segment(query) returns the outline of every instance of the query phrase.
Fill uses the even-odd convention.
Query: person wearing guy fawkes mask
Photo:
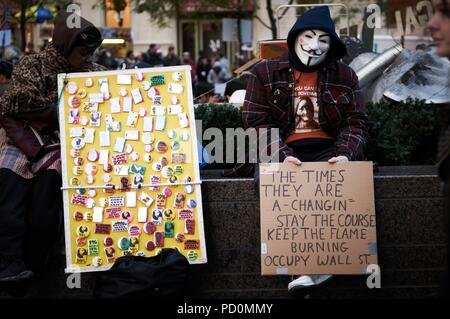
[[[354,71],[345,64],[338,62],[346,53],[346,47],[335,32],[335,26],[331,18],[328,7],[322,6],[307,11],[298,18],[288,35],[288,52],[278,58],[262,61],[253,68],[249,77],[243,109],[243,123],[245,129],[251,127],[258,129],[258,137],[265,141],[271,141],[272,131],[259,130],[265,128],[279,129],[278,149],[273,143],[267,142],[267,147],[259,151],[271,156],[271,162],[285,162],[299,165],[303,162],[328,161],[332,166],[336,163],[364,159],[364,150],[368,135],[368,120],[365,110],[364,99],[359,88],[358,79]],[[292,293],[299,289],[313,287],[329,280],[331,275],[299,276],[288,285],[288,289]],[[255,179],[258,184],[259,169],[256,165]]]

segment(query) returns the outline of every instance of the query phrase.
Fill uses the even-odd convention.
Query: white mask
[[[307,66],[313,66],[318,64],[324,61],[331,44],[331,38],[328,33],[317,29],[310,30],[305,30],[299,34],[296,40],[295,47],[295,51],[298,57],[303,64]]]

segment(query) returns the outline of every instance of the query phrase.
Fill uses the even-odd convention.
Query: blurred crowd
[[[183,52],[182,56],[178,56],[174,46],[169,47],[166,56],[163,53],[159,44],[150,44],[148,50],[144,52],[136,53],[131,50],[127,51],[126,46],[99,47],[94,55],[93,61],[111,70],[160,67],[184,65],[190,65],[194,99],[194,104],[207,103],[219,103],[228,102],[231,95],[237,90],[245,90],[246,84],[242,79],[233,78],[229,60],[221,51],[217,52],[212,56],[208,56],[202,51],[199,52],[197,61],[194,60],[189,52]],[[22,56],[35,53],[32,43],[22,53],[17,49],[12,46],[7,48],[3,54],[2,64],[0,71],[0,96],[3,90],[2,86],[6,84],[11,75],[12,69]],[[243,59],[238,59],[240,66],[245,62]],[[40,49],[41,50],[49,43],[44,43]]]

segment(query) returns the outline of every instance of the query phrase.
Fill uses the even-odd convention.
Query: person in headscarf
[[[62,203],[60,170],[61,172],[60,149],[54,150],[44,155],[34,162],[28,159],[19,146],[14,144],[4,128],[0,128],[0,282],[16,282],[30,279],[34,273],[41,273],[44,269],[51,249],[57,239]],[[81,17],[79,27],[69,28],[67,22],[73,13],[61,12],[56,16],[52,42],[39,53],[25,56],[14,69],[10,83],[0,100],[2,118],[7,116],[20,120],[41,122],[58,131],[58,99],[60,95],[57,85],[57,74],[62,73],[96,71],[106,70],[102,67],[90,62],[93,53],[102,43],[101,33],[93,24]]]

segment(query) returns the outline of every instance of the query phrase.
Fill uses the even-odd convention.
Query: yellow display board
[[[190,70],[190,66],[63,74],[58,74],[58,86],[61,93],[59,105],[59,117],[61,132],[64,211],[67,265],[66,272],[80,272],[101,271],[109,269],[117,258],[130,254],[141,256],[153,256],[163,248],[176,248],[194,264],[207,262],[203,222],[199,166]]]

